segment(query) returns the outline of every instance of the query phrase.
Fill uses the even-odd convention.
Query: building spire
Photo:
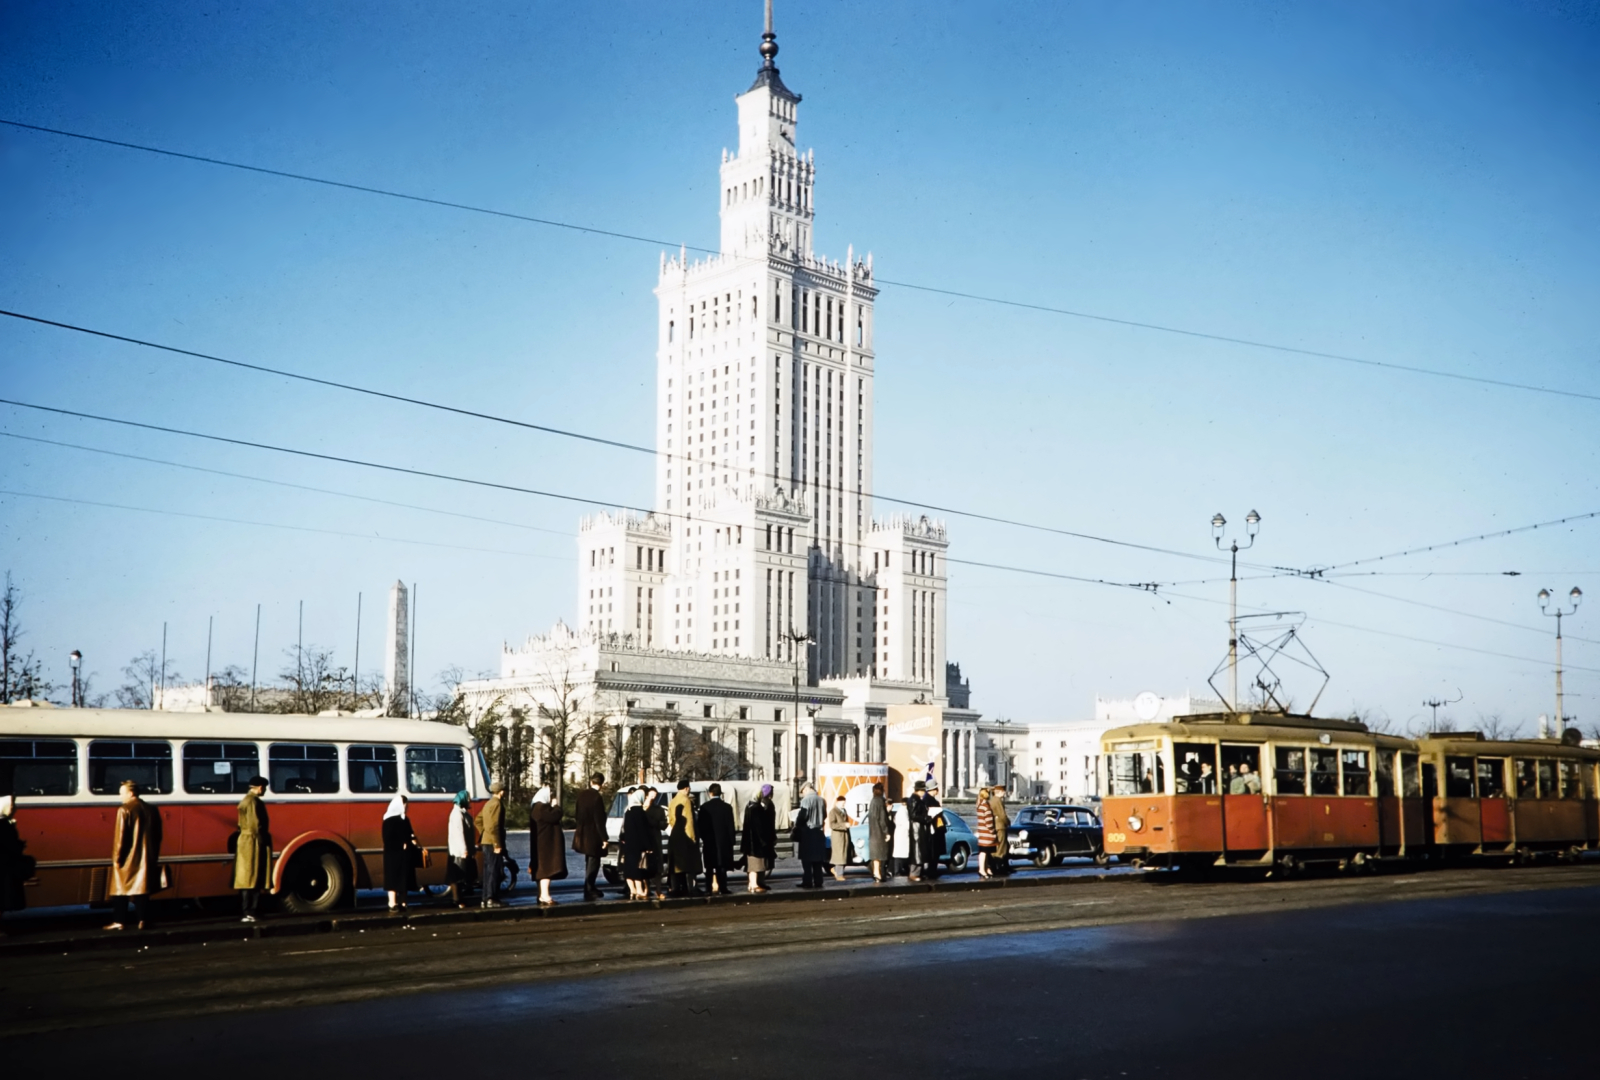
[[[764,31],[759,49],[763,62],[751,87],[752,91],[764,85],[776,95],[793,103],[797,103],[802,99],[786,87],[779,76],[779,70],[774,62],[779,50],[773,28],[772,7],[772,0],[766,0]]]
[[[772,0],[766,0],[764,31],[759,51],[763,58],[763,69],[774,69],[774,59],[779,50],[773,28],[773,13]]]

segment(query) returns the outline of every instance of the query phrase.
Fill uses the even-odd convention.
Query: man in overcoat
[[[697,826],[704,857],[704,866],[710,890],[713,894],[719,895],[728,893],[727,873],[734,863],[734,844],[736,825],[733,807],[723,799],[720,784],[712,783],[707,790],[707,801],[700,807]]]
[[[480,851],[483,863],[482,875],[483,908],[502,907],[498,898],[501,874],[506,842],[505,818],[503,796],[505,788],[503,782],[496,780],[490,784],[491,796],[476,816],[475,823],[480,835]]]
[[[238,836],[235,852],[234,887],[241,895],[242,923],[257,922],[261,892],[270,888],[271,852],[270,822],[266,805],[262,800],[269,783],[265,777],[256,775],[247,782],[247,792],[238,805]]]
[[[585,856],[584,900],[601,900],[605,894],[596,886],[602,858],[608,844],[607,827],[607,812],[602,791],[605,779],[601,773],[591,775],[589,787],[577,794],[572,850]]]
[[[121,802],[115,820],[112,859],[108,883],[108,894],[113,900],[113,916],[107,930],[123,930],[130,919],[144,930],[148,894],[159,889],[162,824],[159,812],[141,799],[139,784],[129,779],[120,786]]]

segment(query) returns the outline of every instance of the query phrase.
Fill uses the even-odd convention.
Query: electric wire
[[[1543,386],[1281,344],[1271,342],[986,295],[966,291],[875,277],[875,284],[1025,310],[1285,354],[1501,388],[1600,402],[1600,394]],[[15,128],[168,157],[391,198],[599,236],[707,254],[721,254],[715,249],[596,227],[298,173],[0,118],[1,123]]]

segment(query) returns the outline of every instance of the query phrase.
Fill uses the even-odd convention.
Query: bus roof
[[[0,736],[59,737],[162,738],[255,741],[305,741],[476,744],[471,732],[464,727],[433,721],[401,719],[280,714],[170,711],[157,710],[0,707]]]

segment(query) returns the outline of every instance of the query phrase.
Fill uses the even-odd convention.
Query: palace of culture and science
[[[772,780],[813,774],[816,761],[883,761],[887,705],[923,701],[944,707],[944,789],[965,791],[983,780],[974,760],[978,724],[957,668],[946,665],[946,534],[944,524],[913,516],[872,517],[875,290],[871,257],[831,261],[812,252],[816,163],[796,142],[800,99],[780,78],[770,10],[754,83],[737,98],[738,150],[721,156],[720,251],[703,259],[662,255],[658,286],[655,513],[599,513],[580,522],[577,619],[502,652],[500,676],[461,685],[475,712],[494,707],[537,724],[561,695],[643,743],[641,773],[667,780],[666,743],[686,731],[721,744],[743,778]]]

